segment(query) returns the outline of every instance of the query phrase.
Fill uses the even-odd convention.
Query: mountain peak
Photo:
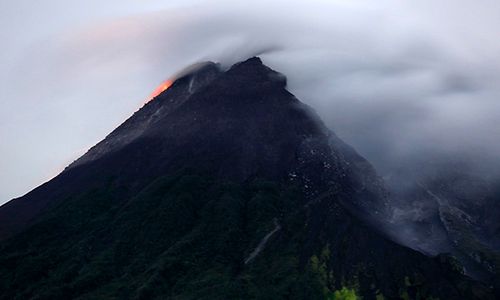
[[[264,65],[259,57],[253,57],[245,61],[236,64],[226,71],[222,71],[219,64],[211,62],[205,62],[194,64],[173,75],[174,81],[171,86],[153,99],[98,144],[90,149],[86,154],[71,164],[67,169],[101,158],[102,156],[120,149],[141,137],[152,136],[154,131],[157,136],[165,133],[157,128],[168,125],[170,114],[180,109],[197,111],[196,106],[210,105],[203,111],[216,110],[222,111],[230,109],[239,109],[243,102],[268,101],[283,104],[296,101],[295,97],[286,91],[286,77]],[[195,104],[200,101],[207,102]]]
[[[232,77],[239,88],[243,88],[251,83],[255,83],[259,85],[259,88],[265,88],[272,87],[285,88],[287,83],[286,78],[283,74],[275,71],[263,64],[262,60],[258,57],[252,57],[243,62],[237,63],[234,65],[226,72],[228,76]]]
[[[235,68],[243,66],[265,66],[262,61],[260,57],[256,56],[252,57],[251,57],[244,61],[239,62],[233,65],[231,68]]]

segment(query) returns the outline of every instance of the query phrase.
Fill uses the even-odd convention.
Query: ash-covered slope
[[[466,267],[467,273],[476,278],[480,278],[485,281],[499,281],[500,265],[500,186],[498,182],[498,176],[487,176],[493,173],[485,168],[474,167],[469,158],[461,157],[456,158],[448,157],[431,160],[423,161],[418,164],[418,168],[402,167],[396,176],[386,178],[386,183],[392,191],[390,199],[390,206],[393,211],[392,218],[396,235],[398,234],[397,228],[405,228],[408,235],[413,240],[402,241],[413,247],[418,247],[424,252],[453,253]]]
[[[340,299],[341,295],[358,294],[366,299],[389,298],[493,299],[493,290],[463,276],[460,267],[451,257],[443,256],[431,258],[390,241],[373,226],[373,217],[385,211],[386,195],[382,182],[368,162],[324,127],[314,114],[287,91],[285,77],[263,65],[259,58],[252,58],[225,71],[210,63],[177,79],[171,87],[137,112],[127,121],[58,176],[25,196],[0,207],[0,299],[205,299]]]

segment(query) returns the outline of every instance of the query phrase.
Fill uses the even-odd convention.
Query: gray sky
[[[229,65],[265,49],[277,49],[262,56],[264,62],[287,75],[290,90],[317,110],[330,127],[376,165],[382,165],[389,160],[427,151],[463,151],[494,157],[500,150],[500,38],[500,2],[491,0],[432,0],[409,1],[401,0],[225,1],[182,1],[128,0],[124,1],[0,0],[0,108],[0,204],[21,195],[54,176],[138,109],[157,84],[186,65],[202,60],[212,60]]]

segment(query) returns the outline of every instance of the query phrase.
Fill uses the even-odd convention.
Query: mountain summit
[[[368,162],[324,126],[312,110],[286,91],[286,77],[266,66],[255,56],[224,71],[216,64],[207,62],[180,74],[169,88],[147,104],[104,139],[52,180],[20,198],[13,200],[0,208],[0,299],[313,299],[431,299],[494,299],[491,289],[466,277],[457,261],[448,256],[429,257],[393,242],[377,229],[374,218],[386,209],[387,194],[382,181]]]

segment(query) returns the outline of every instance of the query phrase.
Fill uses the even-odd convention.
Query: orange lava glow
[[[173,81],[171,80],[167,80],[162,83],[154,90],[150,96],[150,100],[156,97],[163,92],[169,88],[173,83]]]

